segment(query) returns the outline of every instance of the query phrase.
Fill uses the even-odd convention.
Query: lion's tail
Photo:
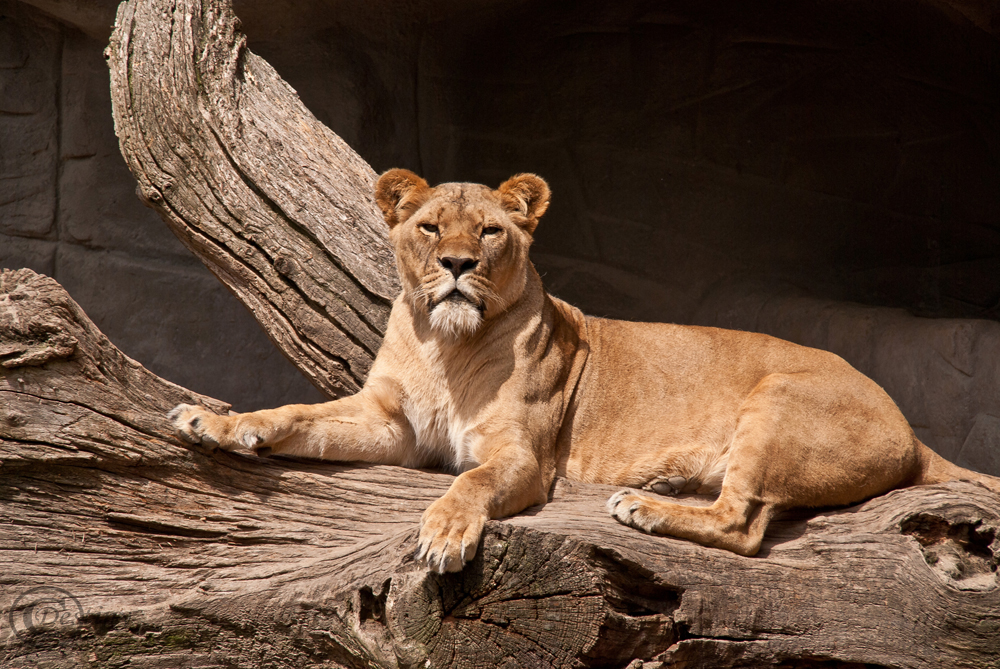
[[[919,465],[917,474],[911,481],[911,485],[922,485],[946,482],[955,480],[977,482],[1000,495],[1000,478],[979,473],[956,465],[943,458],[917,439]]]

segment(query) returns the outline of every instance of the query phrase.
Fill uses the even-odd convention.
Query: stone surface
[[[60,237],[63,241],[95,250],[115,250],[136,257],[194,267],[197,263],[158,217],[142,205],[136,196],[134,180],[122,160],[112,121],[107,66],[101,54],[102,44],[75,31],[66,31],[62,47],[61,122],[60,154],[62,167],[59,182],[59,213]]]
[[[974,418],[972,427],[967,436],[962,446],[956,455],[954,461],[961,466],[979,471],[997,474],[1000,470],[1000,417],[987,413],[979,413]],[[995,403],[987,409],[997,412]]]
[[[135,194],[135,182],[121,158],[112,122],[107,68],[102,55],[105,43],[52,20],[25,4],[0,1],[0,268],[27,267],[59,279],[121,349],[165,378],[205,394],[229,401],[238,410],[250,410],[288,403],[321,401],[322,397],[273,346],[244,307],[181,244],[154,213],[142,206]],[[117,3],[107,3],[111,16]]]
[[[234,410],[245,411],[290,403],[323,401],[322,395],[307,383],[265,336],[246,309],[203,267],[187,268],[160,261],[139,260],[124,254],[91,251],[75,245],[63,245],[57,256],[55,276],[112,341],[129,342],[128,354],[153,372],[183,386],[233,404]]]
[[[54,271],[54,259],[58,243],[53,241],[9,236],[0,234],[0,268],[9,269],[29,268],[37,272],[51,276]]]
[[[2,2],[0,8],[0,129],[0,233],[37,238],[52,236],[55,220],[58,137],[59,34],[48,21],[16,3]]]
[[[1000,255],[1000,179],[997,155],[1000,106],[996,99],[998,39],[927,4],[894,2],[873,13],[866,5],[823,1],[792,9],[782,3],[758,3],[750,14],[737,3],[673,3],[667,8],[638,3],[581,2],[569,13],[560,3],[496,4],[477,12],[444,12],[429,22],[415,54],[418,65],[415,87],[421,132],[419,156],[400,156],[433,180],[469,179],[496,182],[500,171],[535,170],[552,179],[555,200],[537,236],[540,250],[600,261],[668,283],[676,263],[785,278],[821,297],[908,308],[922,315],[997,318],[1000,292],[970,286]],[[655,242],[615,248],[618,232],[640,230]]]

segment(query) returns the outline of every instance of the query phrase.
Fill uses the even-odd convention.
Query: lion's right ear
[[[425,201],[430,189],[428,184],[425,180],[409,170],[395,168],[387,171],[380,176],[377,182],[375,192],[375,199],[382,212],[386,222],[391,229],[408,219]]]

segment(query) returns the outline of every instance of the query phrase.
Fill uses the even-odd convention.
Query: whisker
[[[481,296],[482,301],[493,307],[497,313],[501,313],[506,310],[508,306],[497,290],[494,283],[487,278],[479,275],[471,275],[468,280],[471,283],[475,283]]]
[[[413,291],[415,301],[418,297],[424,300],[427,307],[432,308],[435,302],[436,293],[441,289],[443,283],[447,283],[450,279],[450,274],[441,271],[424,278],[420,285]]]

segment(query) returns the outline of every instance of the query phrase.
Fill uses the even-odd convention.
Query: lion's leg
[[[634,485],[661,495],[674,496],[683,493],[716,494],[720,492],[728,461],[728,449],[711,444],[693,443],[666,448],[640,463],[626,476],[620,482],[626,485]]]
[[[781,483],[792,471],[794,459],[803,456],[797,440],[809,434],[790,434],[790,424],[795,422],[788,409],[790,394],[786,385],[764,380],[746,399],[740,409],[730,444],[720,494],[712,506],[698,507],[657,500],[625,490],[611,497],[607,505],[609,512],[621,522],[650,533],[665,534],[732,551],[742,555],[754,555],[759,549],[767,523],[786,499],[769,494],[781,489]]]
[[[749,556],[758,552],[766,528],[777,509],[772,505],[752,501],[726,490],[725,485],[722,493],[710,507],[700,507],[659,500],[627,490],[620,491],[609,499],[607,507],[612,516],[623,523],[650,533],[663,534],[691,540],[704,545],[713,546]]]
[[[425,559],[431,568],[441,573],[459,571],[465,563],[475,556],[485,520],[508,516],[519,512],[530,506],[546,502],[553,475],[545,476],[535,453],[530,447],[530,438],[526,435],[500,434],[487,438],[492,453],[482,465],[458,475],[446,494],[429,506],[422,517],[418,545],[417,560]]]
[[[289,405],[279,408],[226,416],[217,415],[201,407],[180,404],[169,415],[179,436],[192,443],[202,443],[231,451],[282,454],[342,461],[358,461],[415,466],[424,465],[414,447],[414,434],[401,409],[398,385],[384,378],[370,381],[359,394],[334,401],[315,405]]]
[[[760,469],[752,461],[756,459],[754,442],[770,439],[766,425],[761,425],[756,417],[743,414],[738,420],[728,449],[694,445],[668,451],[669,457],[662,462],[664,476],[674,476],[685,479],[670,484],[679,491],[697,486],[704,489],[710,478],[715,490],[721,490],[715,502],[707,508],[657,499],[629,490],[620,491],[608,500],[607,507],[612,516],[622,523],[650,533],[669,535],[728,550],[744,555],[753,555],[758,551],[767,525],[776,510],[775,505],[762,503],[755,487],[754,477]],[[647,488],[660,493],[650,484]],[[662,476],[650,483],[661,481]]]
[[[788,398],[775,396],[774,384],[762,382],[746,399],[740,409],[724,465],[724,476],[719,496],[712,505],[705,507],[691,506],[657,500],[628,491],[621,491],[609,499],[607,506],[610,513],[621,522],[647,532],[674,536],[725,549],[744,555],[754,555],[758,551],[767,525],[783,500],[764,493],[774,487],[772,479],[781,479],[788,466],[789,447],[794,458],[795,444],[789,442],[787,415],[783,408]]]
[[[659,500],[627,490],[621,491],[610,498],[606,506],[611,514],[622,523],[650,533],[665,534],[732,551],[744,555],[753,555],[758,551],[767,525],[778,507],[778,500],[762,495],[766,479],[784,466],[780,453],[783,427],[771,400],[751,393],[740,409],[728,448],[716,457],[719,467],[707,467],[711,462],[702,458],[706,467],[722,475],[721,490],[715,502],[707,508]]]
[[[609,511],[622,522],[650,532],[669,534],[748,555],[756,554],[768,521],[781,508],[849,504],[893,488],[915,469],[916,454],[912,432],[887,395],[853,370],[843,374],[772,374],[764,378],[740,406],[720,495],[714,505],[698,508],[663,502],[624,491],[609,499]]]

